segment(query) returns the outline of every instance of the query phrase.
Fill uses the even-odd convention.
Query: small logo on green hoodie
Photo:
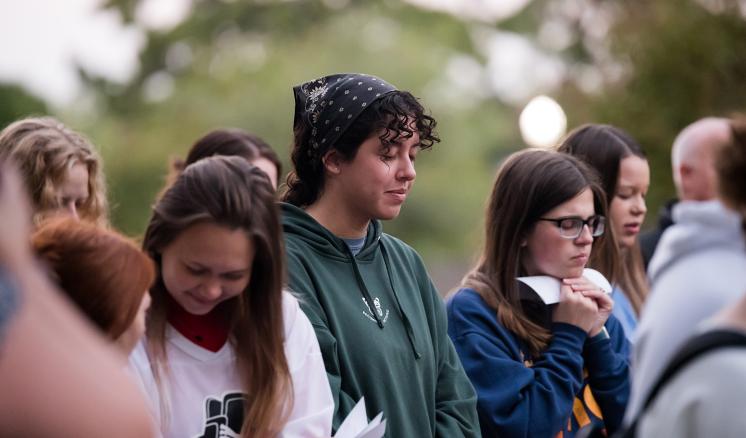
[[[384,325],[389,317],[389,309],[386,309],[384,314],[379,297],[374,297],[373,301],[376,312]],[[363,315],[376,324],[377,322],[374,315],[372,310],[364,296],[361,298],[367,309],[363,311]]]

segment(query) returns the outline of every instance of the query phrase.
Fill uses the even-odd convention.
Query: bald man
[[[697,121],[686,127],[675,139],[672,149],[672,170],[674,181],[679,199],[683,201],[707,201],[717,198],[716,183],[717,177],[714,163],[715,153],[720,147],[729,143],[731,137],[728,119],[709,117]]]
[[[646,270],[655,251],[661,236],[668,227],[673,224],[672,210],[677,201],[708,201],[716,198],[716,177],[714,165],[714,156],[718,148],[730,141],[730,133],[729,120],[724,118],[707,117],[696,121],[681,131],[674,141],[671,154],[672,172],[678,199],[669,201],[662,207],[659,216],[657,228],[641,234],[640,243]]]
[[[714,163],[719,148],[733,140],[731,121],[724,119],[709,118],[700,120],[689,126],[677,137],[673,147],[672,158],[677,191],[681,199],[672,209],[673,224],[662,235],[648,269],[651,290],[643,308],[637,329],[633,359],[631,392],[625,420],[628,425],[638,413],[645,399],[667,364],[684,342],[698,330],[698,325],[724,307],[733,303],[741,297],[746,289],[746,250],[739,215],[723,206],[717,195],[717,176]]]

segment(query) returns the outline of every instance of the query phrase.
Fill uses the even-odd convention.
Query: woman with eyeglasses
[[[611,315],[613,301],[600,288],[582,276],[585,266],[604,245],[613,244],[613,235],[605,235],[606,200],[593,172],[575,157],[550,151],[526,150],[510,155],[499,169],[487,210],[484,250],[476,266],[464,279],[460,288],[447,303],[448,331],[466,371],[478,394],[478,412],[483,436],[538,437],[573,437],[580,428],[590,424],[603,425],[611,435],[621,423],[629,391],[627,358],[629,346],[619,322]],[[517,277],[537,275],[550,276],[561,280],[559,304],[547,305],[537,297],[521,293]]]
[[[612,296],[615,305],[613,313],[622,325],[628,340],[633,343],[638,317],[649,289],[641,251],[639,247],[639,233],[647,211],[645,200],[650,181],[650,170],[644,151],[638,142],[628,133],[614,126],[595,124],[586,124],[575,129],[564,139],[558,148],[559,152],[570,154],[582,160],[595,170],[599,176],[605,193],[609,215],[609,229],[618,245],[606,247],[607,259],[618,254],[620,261],[617,271],[611,270],[608,265],[590,265],[605,275],[614,285]]]

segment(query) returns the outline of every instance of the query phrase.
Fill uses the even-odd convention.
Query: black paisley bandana
[[[309,157],[320,157],[333,146],[365,109],[372,103],[386,94],[397,90],[394,86],[374,76],[355,73],[327,75],[326,76],[294,87],[295,105],[294,126],[303,118],[311,128],[310,142],[308,152]]]

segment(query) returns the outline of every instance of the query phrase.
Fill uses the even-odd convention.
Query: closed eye
[[[244,274],[246,273],[242,271],[240,272],[222,274],[221,277],[229,281],[237,281],[243,279],[246,274]]]
[[[190,274],[195,275],[202,275],[206,273],[207,271],[206,269],[202,268],[193,267],[188,265],[185,265],[185,267]]]

